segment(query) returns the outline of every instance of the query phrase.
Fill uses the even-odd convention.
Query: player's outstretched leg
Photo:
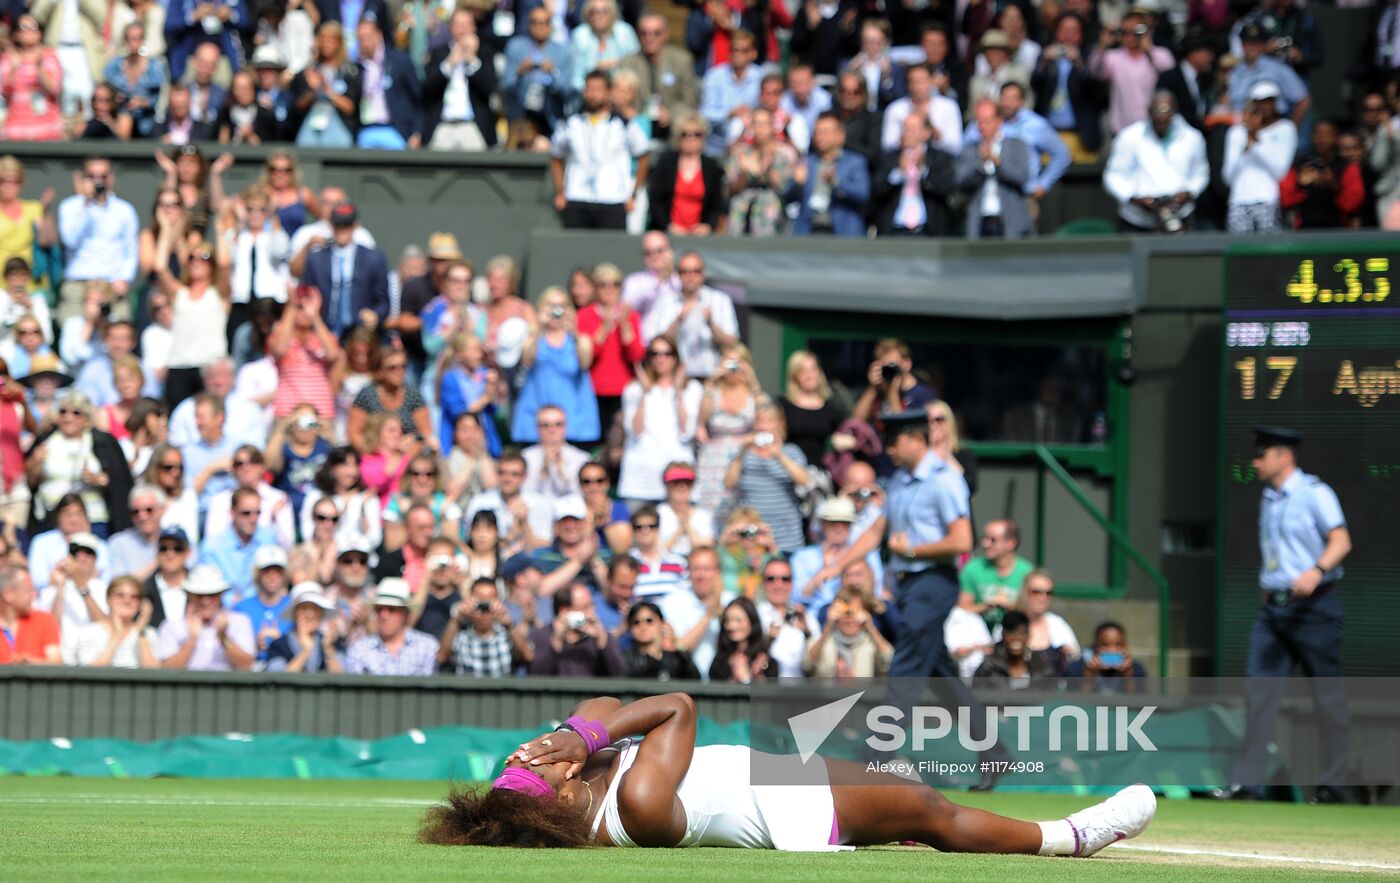
[[[832,789],[843,844],[870,845],[913,840],[950,852],[1090,856],[1112,843],[1139,835],[1155,814],[1156,798],[1145,784],[1128,787],[1099,804],[1053,822],[1027,822],[952,803],[934,789],[891,778],[887,784],[835,785]],[[846,763],[828,760],[829,767]],[[838,774],[832,779],[852,781]]]

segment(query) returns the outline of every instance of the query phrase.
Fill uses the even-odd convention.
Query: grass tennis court
[[[1088,859],[945,855],[926,848],[883,847],[838,854],[799,854],[718,849],[537,851],[422,846],[414,841],[417,820],[426,806],[444,793],[445,785],[428,782],[241,780],[144,780],[0,777],[0,827],[5,833],[3,867],[6,881],[100,879],[105,881],[322,879],[637,880],[932,880],[1205,880],[1400,877],[1400,808],[1217,803],[1206,801],[1160,801],[1156,821],[1144,836]],[[950,795],[956,801],[1030,819],[1056,818],[1083,805],[1081,799],[1029,794]]]

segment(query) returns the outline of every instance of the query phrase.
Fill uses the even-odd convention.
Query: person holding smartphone
[[[1118,622],[1106,621],[1096,626],[1093,648],[1085,651],[1082,658],[1071,663],[1065,673],[1072,687],[1076,685],[1085,692],[1136,693],[1147,675],[1144,666],[1129,653],[1125,629]]]

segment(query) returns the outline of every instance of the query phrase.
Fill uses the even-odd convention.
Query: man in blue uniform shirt
[[[1314,682],[1314,694],[1321,728],[1321,765],[1315,802],[1341,802],[1349,737],[1345,695],[1334,678],[1340,678],[1343,611],[1339,590],[1343,560],[1351,549],[1350,535],[1336,493],[1318,477],[1302,472],[1296,461],[1301,435],[1280,427],[1258,427],[1253,467],[1264,485],[1259,522],[1261,558],[1260,581],[1263,603],[1251,631],[1246,671],[1249,678],[1245,745],[1233,771],[1231,787],[1218,796],[1247,799],[1261,797],[1268,777],[1268,751],[1287,678],[1298,664]]]
[[[960,593],[954,559],[973,550],[969,492],[964,478],[929,448],[927,413],[921,409],[883,416],[889,454],[898,468],[890,480],[887,491],[889,570],[897,578],[896,603],[904,622],[897,639],[889,674],[894,681],[892,703],[904,708],[913,704],[923,683],[912,680],[933,677],[933,687],[945,704],[970,709],[969,730],[978,743],[985,737],[985,714],[958,676],[957,668],[944,642],[944,624]],[[995,743],[981,755],[983,760],[1009,760],[1005,750]],[[974,790],[991,789],[1000,774],[987,772]]]

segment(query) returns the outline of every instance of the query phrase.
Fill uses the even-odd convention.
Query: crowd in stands
[[[565,226],[665,231],[673,234],[1022,237],[1034,234],[1040,199],[1055,188],[1070,164],[1104,161],[1103,186],[1118,204],[1118,228],[1136,232],[1400,226],[1400,31],[1393,2],[1376,4],[1366,43],[1346,70],[1361,99],[1354,123],[1329,117],[1349,112],[1339,97],[1315,107],[1308,78],[1322,63],[1322,39],[1314,16],[1295,0],[1240,3],[1086,0],[873,3],[857,0],[754,3],[687,0],[679,11],[610,0],[546,3],[476,0],[123,0],[42,2],[14,6],[0,35],[0,137],[9,140],[146,140],[173,154],[161,160],[197,228],[219,198],[217,164],[184,152],[201,143],[473,151],[498,149],[549,153],[557,206]],[[270,186],[275,223],[257,250],[283,248],[304,214],[286,180]],[[270,223],[266,216],[233,218],[250,239]]]
[[[54,217],[39,215],[28,231],[36,244],[57,234],[67,272],[37,278],[24,256],[7,255],[0,327],[0,662],[383,674],[636,676],[745,682],[775,676],[871,676],[886,671],[902,624],[880,554],[886,531],[884,481],[894,469],[880,442],[882,413],[926,409],[930,449],[976,485],[976,460],[959,445],[956,418],[899,339],[880,340],[854,403],[840,407],[815,355],[793,353],[782,390],[762,389],[731,297],[709,283],[699,253],[675,254],[665,232],[641,238],[645,269],[626,276],[610,263],[582,271],[526,301],[514,261],[497,255],[478,276],[452,233],[437,232],[391,267],[342,191],[300,189],[290,154],[271,154],[265,181],[235,196],[193,172],[203,159],[181,151],[146,226],[118,192],[109,161],[88,159]],[[1083,663],[1110,680],[1121,670],[1082,652],[1069,625],[1048,610],[1053,577],[1017,558],[1016,525],[999,519],[986,524],[985,555],[966,566],[964,607],[949,623],[948,644],[963,667],[1018,684]],[[1027,410],[1027,437],[1054,437],[1052,408]],[[1,174],[22,178],[23,168],[10,159]]]

